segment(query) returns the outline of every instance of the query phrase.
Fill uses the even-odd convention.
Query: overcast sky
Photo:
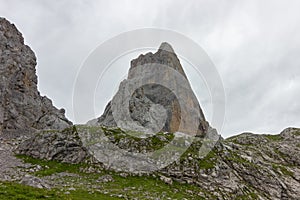
[[[300,127],[300,11],[300,1],[271,1],[251,0],[247,1],[193,0],[186,1],[174,0],[129,1],[121,0],[117,1],[111,0],[101,1],[81,0],[57,1],[47,0],[43,1],[37,0],[0,0],[0,15],[13,22],[23,34],[26,42],[34,51],[38,59],[37,73],[38,77],[38,85],[40,92],[53,100],[55,106],[65,108],[67,117],[74,121],[74,114],[72,108],[72,96],[73,86],[78,70],[91,51],[95,49],[101,43],[122,32],[140,28],[151,27],[173,30],[185,35],[199,44],[207,53],[215,65],[222,79],[226,96],[226,113],[224,126],[221,135],[225,137],[247,131],[258,133],[278,133],[285,128],[291,126]],[[98,115],[102,112],[104,107],[129,68],[129,61],[139,55],[133,53],[118,61],[119,65],[123,65],[122,73],[108,77],[115,83],[102,86],[108,90],[96,106],[99,110]],[[210,118],[210,106],[206,99],[207,92],[199,90],[197,80],[193,79],[191,82],[198,98],[209,121]],[[88,121],[96,116],[85,116]],[[183,66],[188,73],[188,66]]]

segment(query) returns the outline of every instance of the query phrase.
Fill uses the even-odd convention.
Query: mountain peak
[[[167,51],[171,53],[175,53],[174,50],[170,44],[166,42],[162,42],[159,48],[161,50]]]
[[[165,132],[180,132],[190,134],[206,135],[209,129],[209,125],[205,118],[198,101],[195,97],[186,75],[180,62],[171,45],[164,41],[154,54],[150,52],[140,56],[132,60],[127,79],[123,80],[116,95],[114,96],[112,101],[108,103],[102,116],[95,120],[91,120],[88,124],[95,125],[102,125],[110,127],[117,126],[124,126],[120,128],[131,130],[140,131],[140,127],[145,127],[145,129]],[[114,119],[113,112],[114,108],[118,108],[118,114],[123,118]],[[129,106],[129,111],[122,115],[120,110]],[[145,81],[140,86],[136,86],[138,81]],[[164,83],[168,86],[164,86],[160,83]],[[166,122],[163,124],[158,124],[162,122]],[[124,94],[130,95],[125,97]],[[129,104],[127,101],[129,98]],[[195,126],[197,128],[191,128]]]
[[[187,77],[176,54],[174,50],[170,44],[166,42],[162,42],[158,50],[154,54],[150,52],[145,54],[146,55],[141,54],[138,58],[132,60],[130,70],[129,68],[128,78],[131,78],[135,76],[133,72],[135,67],[140,66],[146,64],[151,64],[155,65],[159,64],[167,66],[174,69],[178,72],[181,73],[187,80]]]

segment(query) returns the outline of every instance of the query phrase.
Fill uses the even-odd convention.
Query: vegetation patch
[[[51,190],[33,188],[15,183],[1,183],[0,190],[0,199],[46,199],[84,199],[137,199],[201,199],[205,199],[208,197],[212,197],[210,193],[195,185],[189,184],[185,184],[174,181],[171,186],[160,180],[159,175],[149,176],[128,175],[126,176],[116,172],[103,170],[99,173],[82,173],[82,167],[86,167],[85,164],[67,164],[54,161],[49,161],[41,160],[21,155],[23,156],[18,155],[17,157],[23,159],[25,162],[42,166],[42,170],[31,173],[45,179],[50,175],[54,175],[55,179],[53,179],[57,185]],[[114,181],[103,182],[97,180],[104,175],[110,175]],[[78,174],[80,176],[55,176],[55,174],[65,172]],[[69,186],[75,188],[74,190],[68,190]]]
[[[211,151],[207,154],[205,158],[199,160],[198,164],[199,163],[200,170],[201,169],[211,169],[215,167],[216,163],[216,156],[217,156],[214,150]]]
[[[48,176],[56,173],[65,172],[71,173],[82,174],[81,169],[87,166],[87,164],[73,164],[63,163],[55,161],[49,161],[33,158],[29,156],[23,155],[16,155],[16,157],[22,159],[25,163],[29,163],[35,165],[39,165],[43,168],[42,169],[36,172],[34,172],[34,175],[41,176]]]
[[[227,157],[228,161],[230,161],[236,163],[245,164],[250,163],[248,160],[240,156],[235,152],[231,151],[230,154],[231,155]]]
[[[67,194],[58,189],[46,190],[48,189],[40,189],[11,182],[0,182],[0,199],[3,200],[29,200],[38,199],[61,200],[86,200],[84,199],[93,200],[105,199],[110,200],[119,199],[121,198],[111,197],[113,196],[103,194],[99,192],[93,192],[93,193],[83,190],[81,190],[71,191]]]
[[[296,131],[292,133],[295,134],[293,135],[300,136],[300,131]]]
[[[253,192],[251,192],[251,193],[239,196],[238,195],[236,199],[241,200],[254,200],[259,199],[257,194]]]
[[[189,164],[190,166],[195,165],[197,165],[197,168],[204,169],[211,169],[215,167],[217,160],[217,151],[216,149],[212,149],[204,158],[200,158],[199,156],[199,152],[203,142],[199,141],[195,141],[195,142],[191,144],[189,148],[184,152],[180,159],[180,163],[183,165]]]
[[[231,137],[226,139],[226,142],[230,142],[244,146],[253,146],[257,145],[257,141],[258,141],[260,137],[257,135],[255,135],[251,133],[244,133],[239,135],[233,136]]]
[[[285,166],[274,164],[272,164],[272,168],[277,171],[280,170],[282,174],[289,176],[294,176],[294,173],[288,170]]]
[[[266,138],[272,141],[281,141],[283,139],[280,134],[276,134],[278,135],[264,135]]]
[[[234,139],[227,140],[236,144],[238,144],[244,146],[251,146],[254,144],[248,143],[243,143],[238,140],[238,138],[234,138]]]
[[[142,152],[140,151],[152,152],[156,150],[158,150],[162,148],[169,143],[174,139],[174,134],[172,133],[158,133],[152,136],[146,137],[140,137],[145,134],[141,133],[132,131],[125,131],[119,128],[103,127],[101,127],[105,135],[109,138],[111,142],[115,144],[119,147],[123,149],[130,149],[130,151],[135,152]]]
[[[278,148],[274,148],[274,153],[275,151],[276,155],[278,155],[284,159],[286,159],[287,155],[286,155],[279,150]]]
[[[255,169],[256,171],[259,167],[258,165],[243,157],[236,152],[232,151],[228,151],[230,152],[226,157],[226,159],[232,163],[242,164],[244,166],[248,168]]]

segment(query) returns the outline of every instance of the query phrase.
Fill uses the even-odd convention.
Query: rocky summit
[[[212,130],[206,120],[198,101],[191,88],[190,84],[178,58],[170,44],[163,42],[156,53],[148,53],[144,55],[140,55],[137,59],[132,60],[127,79],[120,83],[119,90],[111,102],[108,103],[102,116],[95,120],[90,121],[88,124],[93,125],[116,126],[131,130],[135,130],[139,126],[145,128],[144,131],[150,128],[150,132],[157,132],[161,131],[170,132],[181,132],[193,134],[196,133],[203,136],[210,130]]]
[[[226,139],[218,138],[213,140],[217,133],[206,121],[199,104],[192,91],[186,75],[172,47],[167,43],[162,43],[156,53],[148,53],[132,60],[127,79],[122,81],[118,91],[106,108],[102,116],[84,125],[73,125],[64,117],[64,110],[57,110],[47,97],[41,97],[37,89],[37,77],[35,73],[36,59],[31,49],[25,45],[21,34],[14,25],[0,17],[0,100],[0,199],[163,199],[217,199],[246,199],[279,200],[300,199],[300,128],[287,128],[277,135],[244,133]],[[167,160],[172,161],[167,165],[162,165]]]
[[[67,127],[72,124],[64,115],[65,111],[63,108],[59,110],[53,106],[51,100],[44,96],[41,96],[37,89],[36,62],[36,58],[34,53],[28,46],[24,44],[24,39],[16,27],[4,18],[0,18],[0,101],[0,135],[5,135],[9,137],[14,137],[34,132],[37,130],[50,129],[62,129]]]

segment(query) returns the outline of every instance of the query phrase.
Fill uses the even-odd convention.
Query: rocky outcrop
[[[75,126],[73,127],[67,128],[62,131],[48,130],[50,131],[42,131],[34,136],[26,140],[19,145],[15,152],[15,153],[20,154],[27,155],[36,158],[48,160],[54,160],[66,163],[81,163],[87,160],[90,156],[90,155],[85,147],[83,147],[82,143]]]
[[[137,126],[143,127],[150,132],[157,132],[161,131],[170,132],[182,132],[192,134],[205,135],[209,126],[188,81],[187,77],[173,49],[168,43],[163,42],[156,53],[148,53],[145,55],[141,55],[136,59],[132,60],[127,79],[121,82],[119,90],[112,100],[107,106],[102,116],[95,120],[90,121],[88,124],[93,125],[118,126],[125,129],[141,131],[144,131]]]
[[[132,174],[139,173],[151,175],[159,175],[163,181],[169,184],[176,182],[192,184],[197,185],[208,199],[297,199],[300,194],[300,129],[294,128],[288,128],[277,135],[264,135],[249,133],[245,133],[223,140],[219,140],[213,148],[204,156],[200,154],[202,147],[207,144],[207,140],[200,138],[193,140],[193,144],[188,144],[188,140],[179,140],[176,149],[188,147],[184,153],[167,166],[163,168],[158,168],[152,171],[153,160],[139,155],[139,153],[145,154],[160,150],[174,139],[174,134],[166,133],[161,133],[151,137],[145,138],[132,137],[131,133],[118,128],[78,126],[79,135],[83,138],[83,145],[87,147],[93,154],[96,158],[102,158],[104,165],[107,169],[118,171],[125,171]],[[164,152],[159,159],[154,161],[161,163],[168,159],[172,160],[175,155]],[[125,165],[126,163],[136,170],[131,171]],[[128,156],[125,152],[131,152]],[[138,169],[146,169],[150,169],[142,171]],[[138,163],[138,168],[134,165]]]
[[[43,188],[50,189],[50,186],[43,180],[37,177],[27,174],[21,179],[20,184],[27,185],[33,187],[39,188],[41,189]]]
[[[64,109],[59,110],[53,106],[51,100],[46,97],[41,97],[37,89],[36,62],[36,58],[33,51],[25,44],[22,35],[15,26],[3,18],[0,18],[0,99],[0,135],[5,135],[9,137],[18,137],[18,136],[44,129],[63,129],[72,124],[71,122],[66,119]]]
[[[194,143],[191,147],[180,160],[160,171],[165,175],[179,181],[197,185],[209,192],[220,199],[276,199],[280,200],[285,199],[298,199],[300,194],[300,145],[300,129],[294,128],[289,128],[277,135],[261,135],[249,133],[244,133],[222,141],[203,159],[199,159],[197,153],[202,143]]]
[[[162,180],[168,184],[176,182],[192,184],[198,186],[208,199],[298,199],[300,192],[300,145],[300,129],[294,128],[287,128],[278,135],[262,135],[250,133],[244,133],[225,140],[220,140],[210,152],[204,156],[199,155],[200,149],[207,141],[200,139],[193,142],[180,158],[166,167],[154,172],[149,171],[144,174],[152,175],[158,173]],[[107,159],[112,167],[114,162],[131,162],[133,166],[136,162],[131,155],[122,160],[124,156],[108,145],[111,143],[115,144],[120,148],[129,152],[140,152],[144,153],[158,149],[170,142],[173,138],[172,134],[165,134],[161,133],[154,138],[136,138],[118,128],[112,128],[80,127],[79,132],[86,137],[89,135],[90,139],[82,143],[87,144],[102,144],[97,146],[97,152]],[[147,159],[140,157],[143,162],[139,163],[142,168],[142,164],[150,166]],[[101,141],[98,140],[105,137],[97,138],[101,133],[107,136],[109,140]],[[173,156],[165,153],[162,159],[169,159]],[[184,142],[176,147],[178,148],[188,145]],[[120,167],[118,171],[122,171],[122,165],[118,163]]]

